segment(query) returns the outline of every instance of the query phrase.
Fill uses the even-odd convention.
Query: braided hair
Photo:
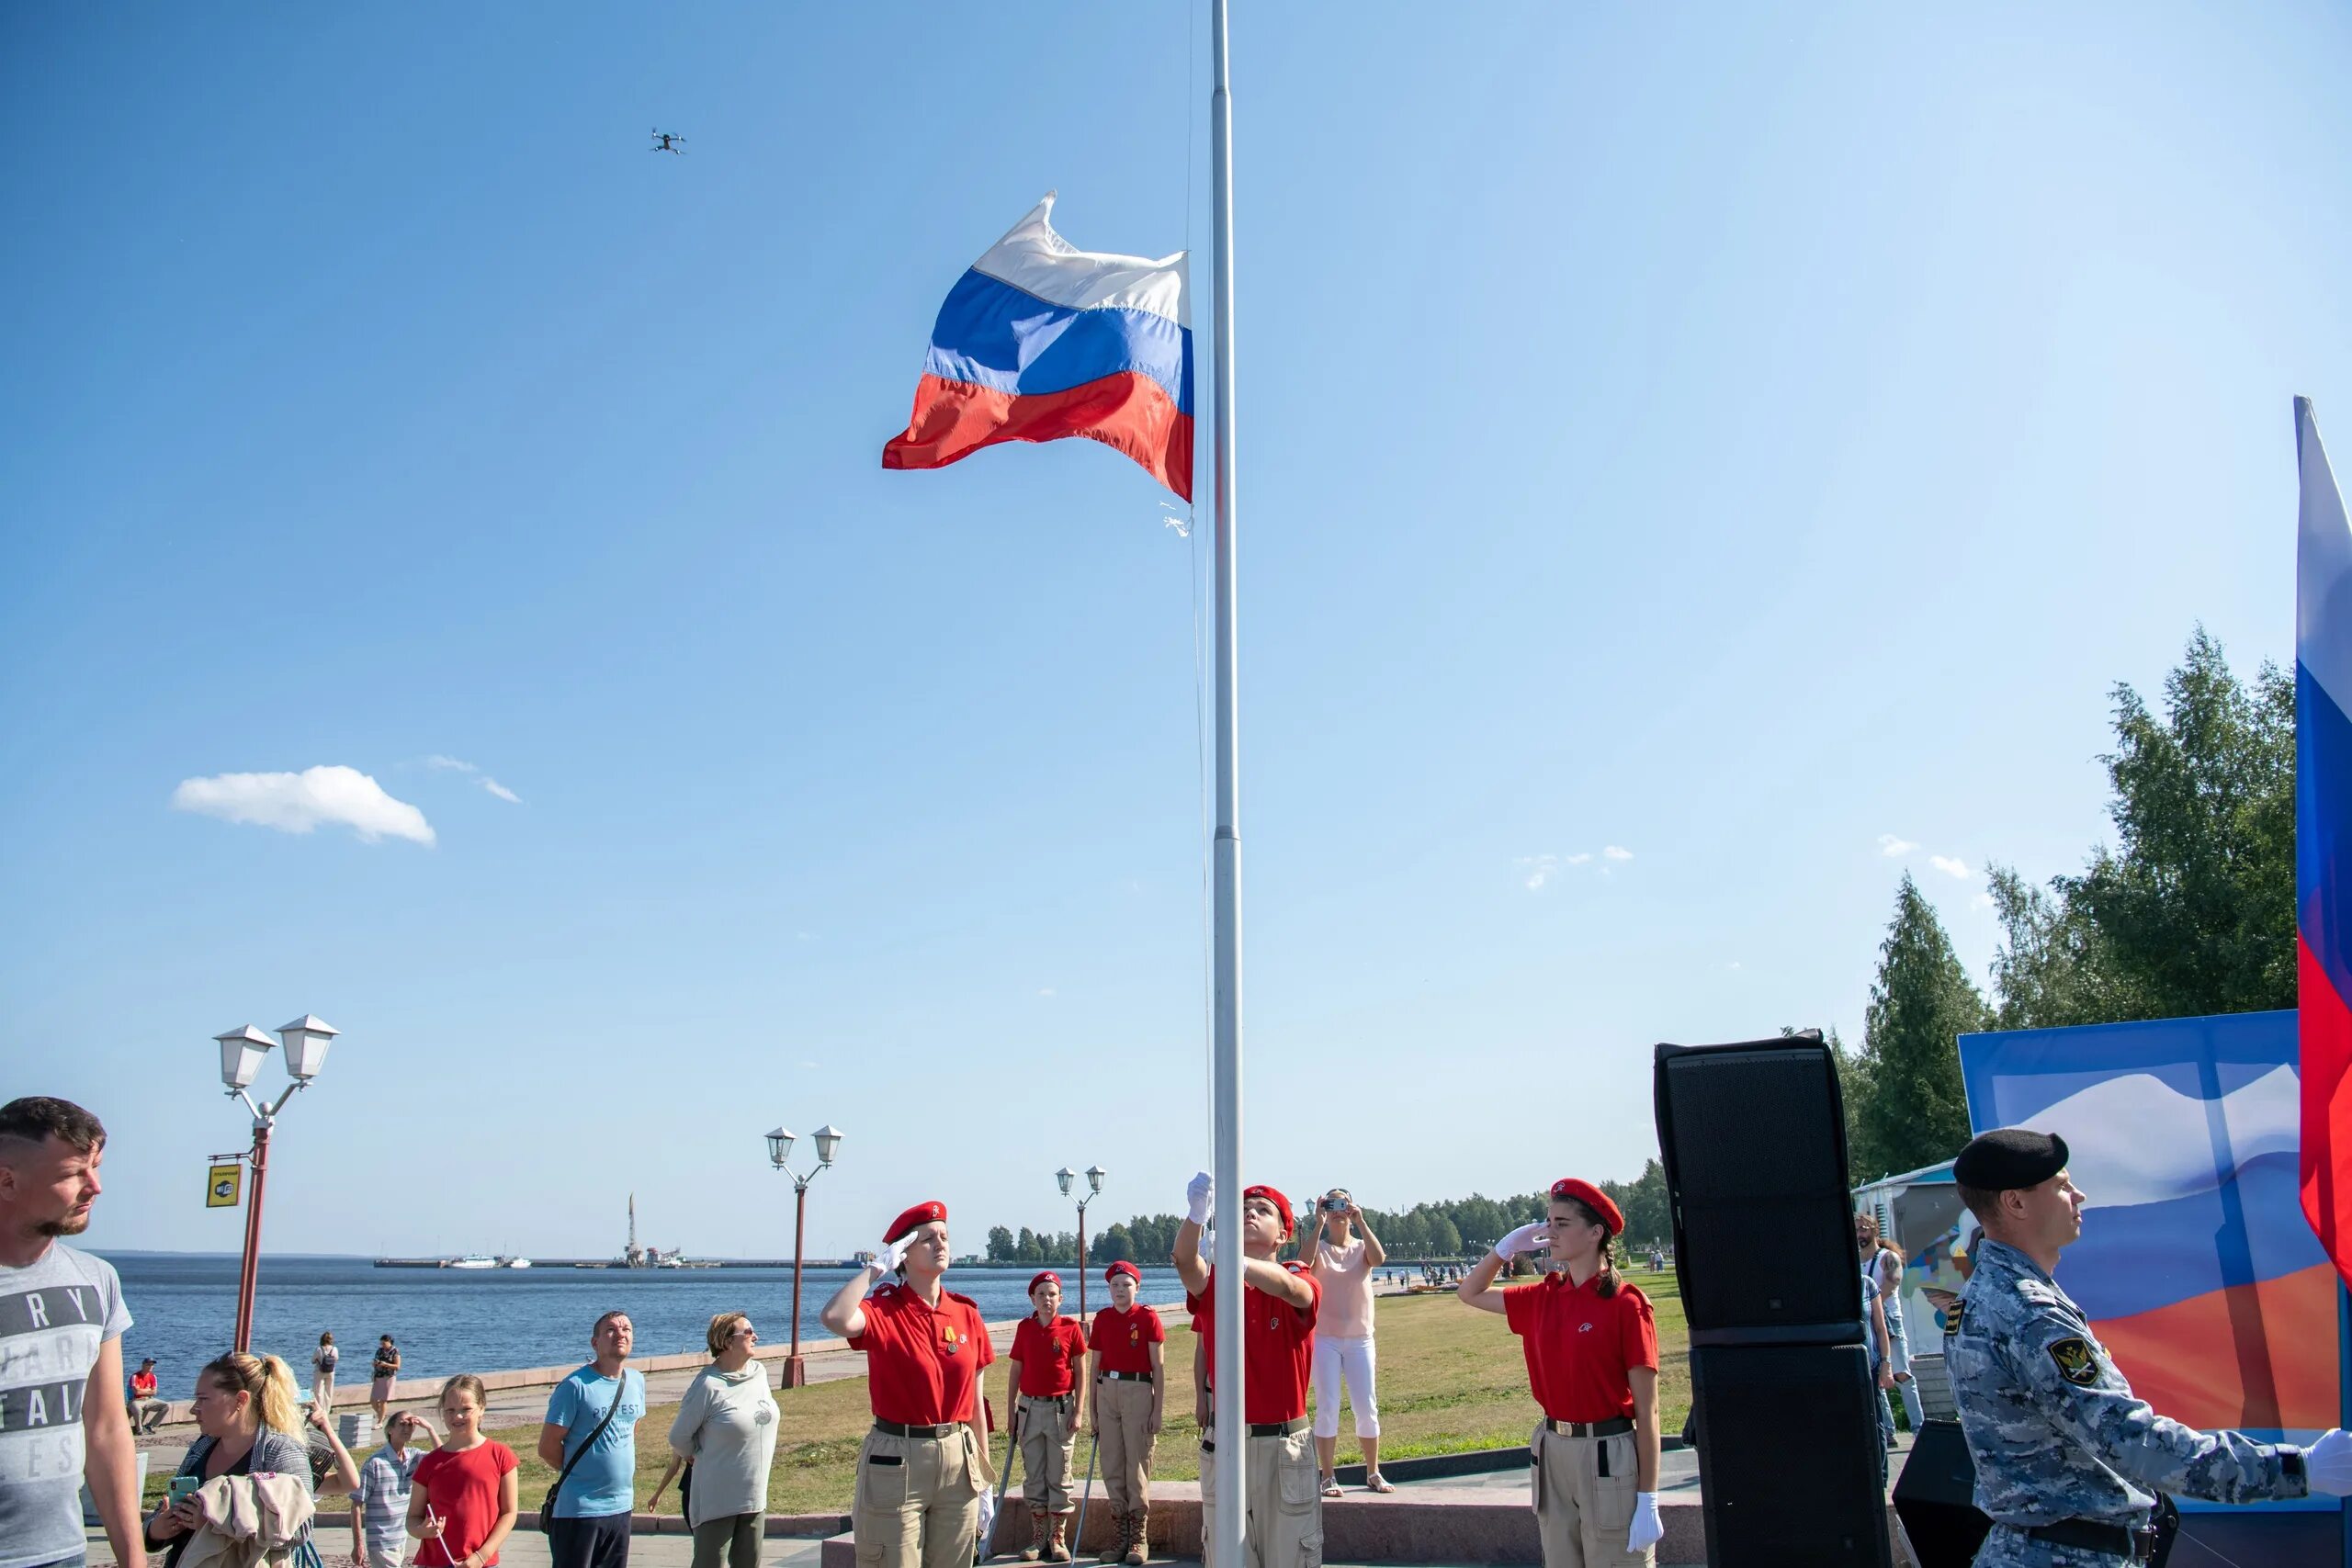
[[[1613,1296],[1624,1283],[1617,1265],[1615,1255],[1615,1238],[1600,1213],[1581,1200],[1570,1197],[1558,1197],[1554,1201],[1569,1204],[1582,1218],[1585,1223],[1600,1228],[1603,1233],[1599,1250],[1600,1262],[1597,1277],[1596,1293],[1604,1298]]]

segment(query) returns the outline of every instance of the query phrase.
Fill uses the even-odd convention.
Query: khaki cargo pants
[[[1071,1490],[1074,1446],[1066,1423],[1074,1394],[1050,1399],[1021,1395],[1019,1414],[1023,1496],[1032,1513],[1064,1514],[1074,1510]]]
[[[1154,1401],[1154,1386],[1151,1382],[1105,1377],[1095,1384],[1095,1415],[1101,1435],[1101,1465],[1107,1501],[1115,1515],[1147,1512],[1154,1440],[1148,1427]]]
[[[1637,1483],[1634,1433],[1628,1432],[1600,1438],[1576,1438],[1555,1433],[1540,1421],[1531,1438],[1531,1483],[1545,1568],[1649,1568],[1655,1560],[1652,1549],[1628,1552],[1625,1547],[1636,1506]]]
[[[1324,1551],[1318,1466],[1309,1428],[1302,1422],[1296,1433],[1245,1438],[1244,1473],[1246,1510],[1243,1568],[1320,1568]],[[1216,1507],[1213,1444],[1204,1439],[1200,1459],[1204,1551],[1214,1537]]]
[[[870,1428],[862,1445],[857,1467],[853,1525],[857,1568],[971,1568],[977,1542],[980,1496],[985,1483],[969,1427],[958,1427],[953,1435],[943,1438],[896,1436]]]

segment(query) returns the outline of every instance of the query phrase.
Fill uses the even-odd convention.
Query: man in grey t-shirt
[[[30,1096],[0,1106],[0,1568],[36,1568],[85,1562],[85,1533],[78,1496],[85,1476],[120,1568],[146,1568],[146,1554],[136,1512],[134,1441],[122,1399],[121,1335],[131,1325],[113,1267],[59,1240],[85,1230],[97,1194],[106,1133],[95,1116],[67,1100]]]

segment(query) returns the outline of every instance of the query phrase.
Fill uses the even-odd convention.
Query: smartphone
[[[174,1475],[168,1483],[168,1497],[171,1502],[177,1503],[190,1496],[200,1488],[201,1479],[194,1475]]]

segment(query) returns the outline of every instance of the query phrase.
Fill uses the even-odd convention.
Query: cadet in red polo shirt
[[[1165,1326],[1158,1311],[1135,1302],[1141,1277],[1134,1264],[1123,1260],[1111,1264],[1104,1273],[1113,1303],[1096,1314],[1089,1338],[1092,1349],[1093,1421],[1108,1503],[1116,1518],[1115,1537],[1100,1560],[1141,1568],[1148,1556],[1148,1487],[1154,1437],[1162,1427]]]
[[[876,1419],[861,1448],[856,1476],[854,1531],[860,1568],[968,1568],[974,1560],[981,1495],[988,1483],[979,1432],[979,1371],[995,1358],[977,1303],[942,1286],[949,1258],[946,1209],[935,1201],[910,1207],[891,1222],[879,1256],[839,1290],[820,1313],[820,1322],[868,1357],[870,1403]],[[894,1269],[900,1278],[865,1295],[870,1284]]]
[[[1032,1517],[1032,1541],[1021,1555],[1024,1561],[1068,1562],[1065,1530],[1071,1513],[1072,1442],[1079,1425],[1087,1342],[1082,1324],[1059,1313],[1062,1282],[1058,1274],[1049,1270],[1034,1275],[1028,1289],[1034,1313],[1018,1324],[1009,1354],[1009,1378],[1016,1392],[1014,1404],[1024,1472],[1023,1492]]]
[[[1252,1185],[1242,1195],[1244,1419],[1248,1435],[1244,1459],[1245,1554],[1248,1568],[1304,1568],[1319,1563],[1322,1534],[1317,1461],[1306,1414],[1319,1288],[1309,1270],[1276,1259],[1294,1225],[1287,1198],[1271,1186]],[[1213,1269],[1200,1254],[1200,1242],[1213,1196],[1212,1178],[1201,1172],[1188,1187],[1188,1217],[1177,1233],[1173,1258],[1180,1280],[1199,1301],[1194,1322],[1213,1393],[1217,1325]],[[1201,1468],[1204,1540],[1214,1540],[1213,1440],[1204,1423]]]
[[[1547,1217],[1508,1234],[1459,1283],[1456,1295],[1470,1305],[1505,1315],[1511,1331],[1521,1337],[1532,1389],[1545,1416],[1532,1435],[1533,1492],[1545,1568],[1647,1568],[1662,1529],[1656,1495],[1660,1444],[1656,1402],[1658,1359],[1653,1309],[1643,1292],[1621,1278],[1611,1248],[1624,1224],[1617,1204],[1589,1182],[1566,1178],[1552,1185]],[[1493,1283],[1513,1256],[1548,1248],[1556,1269],[1537,1282],[1498,1290]]]

